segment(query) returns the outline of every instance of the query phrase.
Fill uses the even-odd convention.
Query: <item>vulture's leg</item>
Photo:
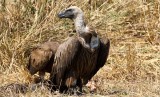
[[[61,86],[59,90],[60,93],[66,93],[68,90],[67,86]]]
[[[83,84],[82,86],[82,80],[80,78],[77,80],[78,92],[81,93],[82,93],[82,88]]]
[[[45,72],[41,71],[39,71],[39,75],[42,81],[44,81]]]
[[[75,74],[77,74],[73,71],[70,71],[66,77],[65,85],[68,87],[68,93],[71,94],[77,95],[77,79]]]
[[[78,80],[74,77],[68,77],[66,80],[66,86],[69,88],[76,87],[77,81]]]
[[[83,94],[82,93],[82,82],[80,78],[78,79],[74,79],[72,76],[70,79],[69,77],[67,81],[69,82],[70,81],[71,82],[70,87],[67,88],[69,88],[68,91],[69,94],[74,94],[75,96]]]

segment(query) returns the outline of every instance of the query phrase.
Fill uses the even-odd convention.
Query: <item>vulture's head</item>
[[[60,12],[58,15],[59,18],[65,18],[74,19],[79,15],[83,17],[83,11],[79,8],[76,6],[72,6]]]
[[[27,68],[30,74],[33,75],[39,71],[30,64],[28,64],[26,68]]]
[[[75,27],[79,40],[84,47],[92,51],[96,50],[99,46],[99,39],[97,35],[97,34],[94,29],[92,29],[88,26],[86,24],[84,20],[84,14],[82,10],[76,6],[72,6],[60,12],[58,15],[59,18],[68,18],[73,20],[74,22]]]

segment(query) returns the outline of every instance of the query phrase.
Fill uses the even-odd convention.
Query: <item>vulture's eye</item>
[[[66,12],[71,12],[73,10],[71,9],[67,9]]]

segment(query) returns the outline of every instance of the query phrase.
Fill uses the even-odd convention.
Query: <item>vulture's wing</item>
[[[72,68],[71,63],[76,57],[78,53],[79,55],[78,51],[80,50],[80,46],[81,47],[79,42],[77,38],[76,37],[72,37],[70,38],[59,46],[56,53],[55,54],[55,60],[52,68],[51,77],[50,75],[51,79],[51,80],[55,80],[55,74],[56,76],[56,80],[60,80],[59,79],[63,78],[63,76],[65,72],[66,69],[71,68]],[[56,81],[58,82],[60,81]]]
[[[107,60],[109,53],[110,43],[109,39],[101,39],[100,42],[100,47],[98,56],[97,63],[95,68],[91,74],[90,79],[89,77],[89,81],[97,72],[101,67],[103,67]]]

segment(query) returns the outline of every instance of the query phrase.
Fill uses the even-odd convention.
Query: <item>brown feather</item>
[[[29,58],[29,62],[28,67],[27,67],[29,71],[32,75],[36,73],[37,72],[39,72],[39,75],[43,77],[45,72],[46,72],[50,73],[51,71],[51,70],[54,60],[55,53],[59,45],[59,43],[57,42],[46,42],[42,44],[35,48],[34,49],[30,54]]]
[[[89,81],[94,75],[95,75],[100,68],[104,66],[107,60],[109,53],[110,46],[110,42],[108,38],[103,39],[105,38],[101,39],[100,41],[100,45],[98,57],[96,66],[90,75]]]
[[[72,38],[68,38],[70,39],[66,41],[59,46],[56,53],[55,54],[55,60],[54,64],[52,68],[51,77],[54,77],[53,79],[56,79],[56,84],[60,85],[61,84],[60,81],[61,83],[60,78],[61,80],[64,76],[65,70],[70,67],[73,67],[70,65],[72,65],[71,63],[74,58],[78,52],[80,45],[80,44],[77,39],[76,37]],[[55,75],[56,75],[57,78],[55,78]]]
[[[75,27],[77,35],[77,37],[72,37],[70,38],[59,46],[56,53],[55,54],[55,61],[53,65],[51,74],[50,78],[54,85],[58,87],[54,87],[55,89],[59,87],[60,91],[66,90],[73,87],[74,89],[77,85],[81,91],[82,85],[83,85],[87,84],[88,80],[90,80],[105,63],[108,56],[109,48],[109,41],[106,41],[100,40],[98,36],[96,31],[91,27],[85,24],[83,11],[79,8],[75,6],[72,6],[62,11],[57,15],[61,18],[68,18],[73,20],[74,22]]]
[[[90,77],[90,75],[94,69],[96,65],[97,61],[98,53],[99,52],[98,49],[93,52],[92,52],[87,49],[83,47],[83,44],[81,44],[77,37],[73,37],[68,40],[60,45],[55,54],[55,62],[52,68],[51,77],[51,81],[52,79],[53,84],[58,86],[60,85],[70,87],[74,86],[80,83],[77,83],[78,79],[81,80],[81,84],[86,84],[88,81]],[[73,82],[75,83],[70,83]]]

